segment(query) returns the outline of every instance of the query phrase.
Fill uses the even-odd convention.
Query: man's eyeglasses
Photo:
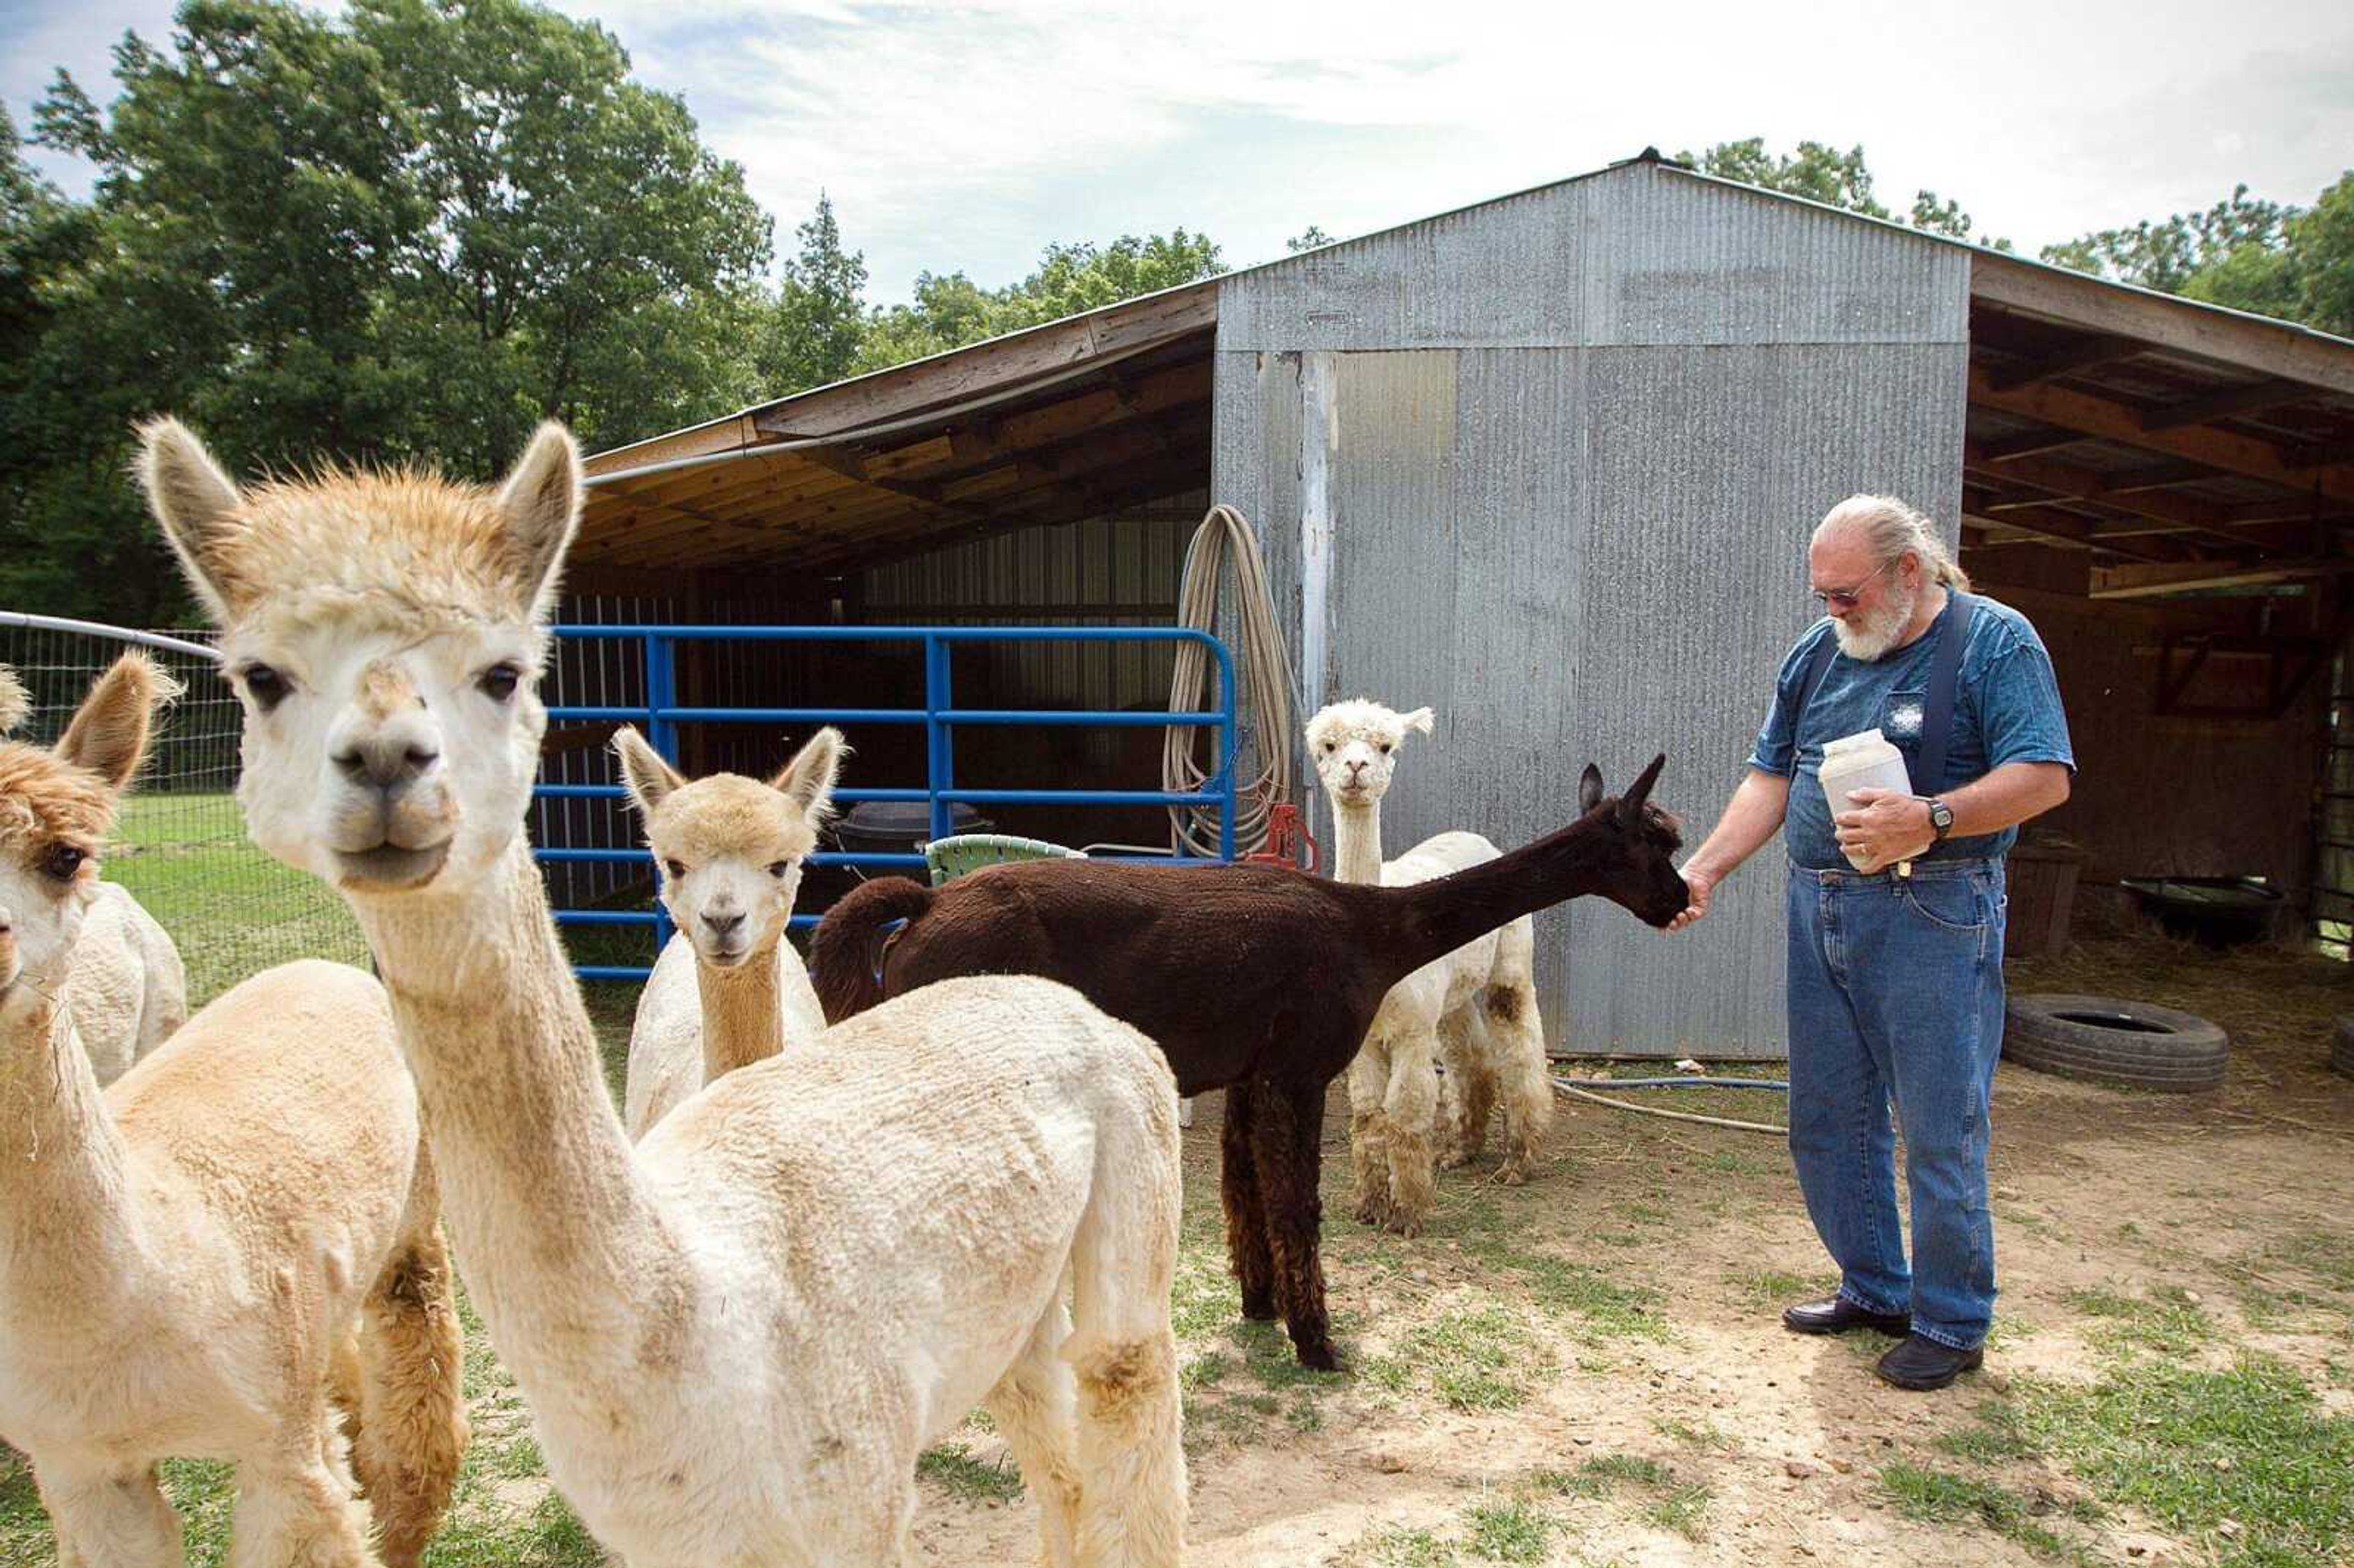
[[[1894,562],[1886,563],[1850,589],[1813,590],[1813,596],[1829,610],[1841,613],[1851,610],[1860,603],[1861,596],[1870,584],[1883,575]]]

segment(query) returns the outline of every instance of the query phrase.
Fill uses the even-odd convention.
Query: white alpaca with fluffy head
[[[0,742],[0,1431],[28,1454],[65,1564],[159,1568],[182,1562],[179,1524],[158,1488],[154,1465],[167,1456],[234,1459],[239,1482],[230,1562],[258,1568],[414,1565],[451,1494],[464,1443],[461,1338],[417,1106],[383,988],[356,969],[313,960],[274,968],[228,991],[103,1093],[80,1040],[77,949],[103,898],[97,853],[145,745],[165,678],[136,653],[102,677],[54,750]],[[375,1513],[354,1499],[354,1469]]]
[[[164,927],[121,885],[101,882],[95,888],[74,951],[70,986],[74,1000],[75,1025],[101,1086],[111,1085],[171,1035],[187,1019],[186,978],[182,958]],[[30,711],[29,696],[12,670],[0,665],[0,738],[11,734]]]
[[[1412,1236],[1420,1230],[1435,1200],[1434,1166],[1467,1163],[1482,1148],[1491,1110],[1501,1107],[1505,1155],[1494,1179],[1515,1186],[1525,1181],[1552,1122],[1552,1093],[1533,982],[1533,921],[1525,915],[1410,974],[1388,992],[1348,1074],[1357,1217]],[[1307,744],[1335,819],[1334,875],[1342,882],[1407,885],[1497,859],[1500,852],[1485,837],[1466,831],[1437,833],[1394,860],[1382,859],[1380,810],[1408,734],[1430,734],[1434,716],[1426,706],[1404,715],[1363,698],[1326,706],[1307,726]],[[1448,1106],[1442,1115],[1437,1061],[1446,1065]]]
[[[767,782],[724,772],[689,782],[633,728],[624,726],[612,741],[656,864],[663,903],[676,928],[642,993],[634,1020],[625,1079],[624,1122],[631,1139],[640,1139],[679,1104],[726,1073],[812,1042],[826,1026],[807,968],[786,935],[805,863],[831,810],[832,793],[847,747],[839,730],[823,726]]]
[[[148,429],[143,478],[194,586],[225,628],[223,656],[246,707],[241,805],[257,842],[342,891],[380,961],[449,1195],[450,1222],[472,1297],[531,1412],[552,1478],[599,1538],[636,1567],[908,1563],[917,1455],[981,1403],[1006,1437],[1040,1510],[1044,1558],[1055,1564],[1166,1565],[1182,1560],[1185,1485],[1171,1306],[1181,1199],[1173,1077],[1152,1044],[1055,983],[1008,976],[932,986],[827,1033],[824,1050],[788,1053],[726,1075],[632,1146],[604,1086],[595,1039],[522,831],[546,716],[535,693],[558,567],[578,524],[579,457],[564,429],[546,426],[495,492],[413,475],[345,474],[239,492],[177,424]]]

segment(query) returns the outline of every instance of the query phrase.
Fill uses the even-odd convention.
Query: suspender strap
[[[1920,751],[1921,772],[1914,786],[1918,793],[1931,797],[1941,793],[1946,787],[1946,760],[1955,714],[1958,671],[1972,610],[1971,596],[1949,588],[1947,607],[1943,613],[1928,684]]]
[[[1925,700],[1917,775],[1913,781],[1917,793],[1937,795],[1946,788],[1946,768],[1955,712],[1958,671],[1973,606],[1969,595],[1948,588],[1948,605],[1940,616]],[[1825,635],[1813,651],[1801,679],[1790,728],[1796,745],[1799,721],[1823,681],[1839,649],[1836,635]]]

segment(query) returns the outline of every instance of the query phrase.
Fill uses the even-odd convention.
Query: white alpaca
[[[101,1092],[77,1035],[75,948],[99,895],[96,854],[144,747],[164,678],[135,653],[103,676],[53,752],[0,742],[0,1431],[27,1452],[69,1568],[159,1568],[183,1561],[178,1523],[156,1484],[155,1462],[177,1455],[234,1459],[239,1477],[230,1562],[241,1568],[357,1568],[378,1562],[350,1473],[366,1489],[384,1563],[416,1563],[453,1489],[465,1436],[461,1342],[417,1104],[383,988],[360,970],[313,960],[264,971],[217,999],[112,1086]],[[347,1457],[336,1407],[355,1429]]]
[[[1181,1199],[1173,1077],[1150,1043],[1050,981],[1002,977],[932,986],[828,1032],[823,1051],[790,1052],[726,1075],[631,1147],[603,1084],[594,1037],[521,831],[546,721],[535,691],[557,567],[578,524],[579,458],[565,431],[546,427],[497,493],[411,476],[343,475],[238,492],[184,429],[164,421],[146,431],[143,479],[195,588],[225,627],[224,657],[247,707],[241,806],[260,845],[342,890],[380,960],[448,1192],[451,1225],[472,1298],[531,1411],[552,1478],[600,1540],[636,1567],[908,1563],[917,1455],[980,1403],[991,1413],[1039,1502],[1045,1559],[1057,1564],[1170,1564],[1182,1559],[1185,1479],[1171,1307]]]
[[[1411,974],[1390,990],[1349,1070],[1356,1215],[1411,1236],[1420,1230],[1435,1200],[1434,1164],[1461,1164],[1479,1153],[1492,1107],[1503,1110],[1505,1153],[1495,1180],[1512,1185],[1522,1183],[1551,1125],[1552,1093],[1533,983],[1533,922],[1525,915]],[[1402,715],[1377,703],[1359,699],[1326,706],[1307,726],[1308,745],[1335,819],[1334,875],[1342,882],[1394,885],[1416,884],[1499,858],[1489,840],[1469,832],[1442,832],[1387,863],[1381,856],[1380,807],[1407,733],[1429,734],[1433,716],[1427,707]],[[1443,1116],[1434,1062],[1444,1060],[1452,1115]]]
[[[804,863],[828,815],[844,743],[838,729],[822,727],[768,784],[727,772],[688,782],[632,728],[624,726],[612,741],[659,869],[662,899],[676,927],[640,998],[631,1033],[624,1095],[624,1128],[635,1141],[679,1104],[726,1073],[813,1041],[826,1026],[808,970],[786,935]]]
[[[121,885],[103,882],[97,888],[75,947],[71,980],[76,1026],[101,1086],[109,1086],[175,1032],[187,1018],[186,971],[180,956],[164,928]],[[12,670],[0,665],[0,736],[10,735],[29,711],[29,697]]]

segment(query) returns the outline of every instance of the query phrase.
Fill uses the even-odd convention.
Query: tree
[[[1287,251],[1291,254],[1297,254],[1332,243],[1334,238],[1317,226],[1312,224],[1300,234],[1287,240]]]
[[[822,192],[814,213],[797,231],[801,249],[784,265],[773,330],[762,363],[762,379],[770,395],[831,383],[849,375],[859,360],[867,323],[863,293],[868,276],[862,252],[844,250],[832,201]]]
[[[2244,183],[2207,209],[2089,234],[2043,249],[2043,260],[2211,302],[2302,323],[2343,335],[2354,335],[2354,171],[2347,172],[2306,209],[2251,197]]]
[[[1762,137],[1715,144],[1701,154],[1680,153],[1675,161],[1707,175],[1801,197],[1893,222],[1896,216],[1873,195],[1874,184],[1861,144],[1843,153],[1825,143],[1802,140],[1791,155],[1769,154]],[[1916,194],[1908,216],[1912,228],[1970,241],[1972,220],[1956,202],[1923,189]],[[1974,242],[2008,251],[2009,240],[1980,236]]]

